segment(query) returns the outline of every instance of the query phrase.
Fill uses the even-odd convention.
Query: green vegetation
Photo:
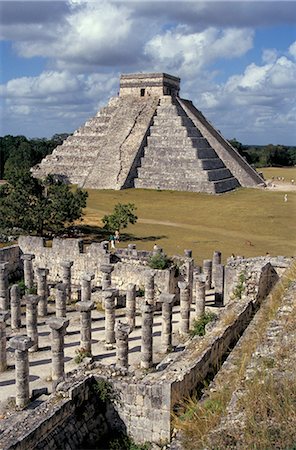
[[[79,189],[73,191],[66,185],[55,179],[51,176],[42,181],[33,178],[27,169],[16,167],[9,172],[6,184],[0,186],[0,229],[4,230],[7,234],[12,232],[17,234],[24,233],[42,235],[55,235],[59,234],[65,230],[65,226],[73,224],[77,220],[81,218],[83,209],[86,205],[87,193]]]
[[[238,279],[238,283],[234,289],[232,296],[233,298],[237,299],[241,299],[244,291],[245,287],[246,276],[244,272],[241,272],[239,275]]]
[[[123,204],[119,203],[115,205],[114,210],[110,215],[105,215],[102,219],[103,225],[104,223],[104,228],[110,231],[115,232],[116,230],[120,231],[122,228],[126,228],[130,224],[136,224],[138,217],[134,214],[137,209],[133,203]]]
[[[112,384],[106,380],[102,379],[100,379],[95,382],[93,386],[93,390],[100,400],[103,403],[115,401],[117,398],[117,396],[114,391],[113,388]]]
[[[204,336],[205,334],[205,328],[208,323],[212,322],[217,318],[216,314],[215,314],[211,312],[205,312],[199,319],[195,319],[193,322],[193,327],[190,331],[190,335],[191,337],[198,336]]]
[[[121,435],[109,441],[108,445],[110,450],[148,450],[151,448],[151,444],[147,443],[143,444],[135,444],[133,440],[128,436],[124,435]]]
[[[79,348],[75,350],[75,352],[76,356],[75,356],[74,360],[76,364],[80,364],[84,359],[84,358],[88,358],[92,356],[90,352],[89,352],[84,348]]]
[[[14,136],[8,135],[0,138],[0,179],[6,178],[15,167],[21,167],[29,169],[29,168],[38,163],[47,155],[52,152],[55,147],[61,144],[69,135],[65,133],[63,134],[56,134],[50,139],[43,138],[41,139],[36,138],[32,139],[28,139],[24,136]]]
[[[151,256],[148,263],[149,267],[153,269],[158,269],[163,270],[167,268],[171,265],[171,260],[163,253],[158,253],[156,254]]]
[[[296,166],[296,147],[279,145],[275,145],[269,144],[265,146],[256,146],[244,145],[235,139],[229,141],[239,152],[242,156],[246,157],[247,161],[257,167],[288,166]]]

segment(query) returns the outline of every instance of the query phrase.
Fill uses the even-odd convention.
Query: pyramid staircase
[[[138,176],[134,181],[135,188],[178,190],[183,191],[195,191],[211,193],[220,193],[232,190],[241,185],[240,184],[216,153],[175,98],[170,96],[164,96],[160,99],[147,140],[147,145],[144,150],[144,155],[141,159],[141,166],[137,168]]]

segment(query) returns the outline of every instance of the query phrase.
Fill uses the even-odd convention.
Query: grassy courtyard
[[[283,202],[284,192],[242,188],[228,194],[216,196],[204,194],[167,191],[161,191],[130,189],[121,191],[101,190],[89,190],[88,206],[85,211],[84,223],[93,226],[101,226],[101,219],[104,214],[110,213],[116,203],[134,203],[137,207],[138,223],[127,228],[123,237],[125,241],[119,245],[124,246],[131,242],[136,243],[138,249],[152,249],[155,241],[169,254],[182,254],[184,249],[192,249],[194,258],[200,263],[202,259],[210,257],[215,249],[221,250],[225,259],[232,254],[248,256],[264,255],[268,252],[272,255],[284,255],[291,256],[296,254],[295,224],[296,220],[296,192],[288,192],[288,202]]]

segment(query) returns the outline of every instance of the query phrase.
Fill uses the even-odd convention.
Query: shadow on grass
[[[98,226],[82,225],[75,227],[75,232],[72,233],[71,237],[83,238],[84,242],[87,243],[96,242],[100,242],[104,240],[109,240],[109,237],[112,232]],[[120,242],[129,241],[141,241],[145,242],[154,241],[161,239],[167,239],[166,235],[137,236],[129,233],[120,233]]]

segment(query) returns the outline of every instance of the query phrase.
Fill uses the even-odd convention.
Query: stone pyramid
[[[192,102],[179,98],[180,79],[164,73],[121,75],[119,97],[111,98],[107,106],[103,108],[92,118],[70,136],[38,165],[32,168],[33,176],[41,178],[49,174],[55,174],[68,182],[85,188],[104,189],[144,188],[215,193],[223,193],[241,186],[250,187],[265,183],[257,172],[253,169],[194,106]]]

